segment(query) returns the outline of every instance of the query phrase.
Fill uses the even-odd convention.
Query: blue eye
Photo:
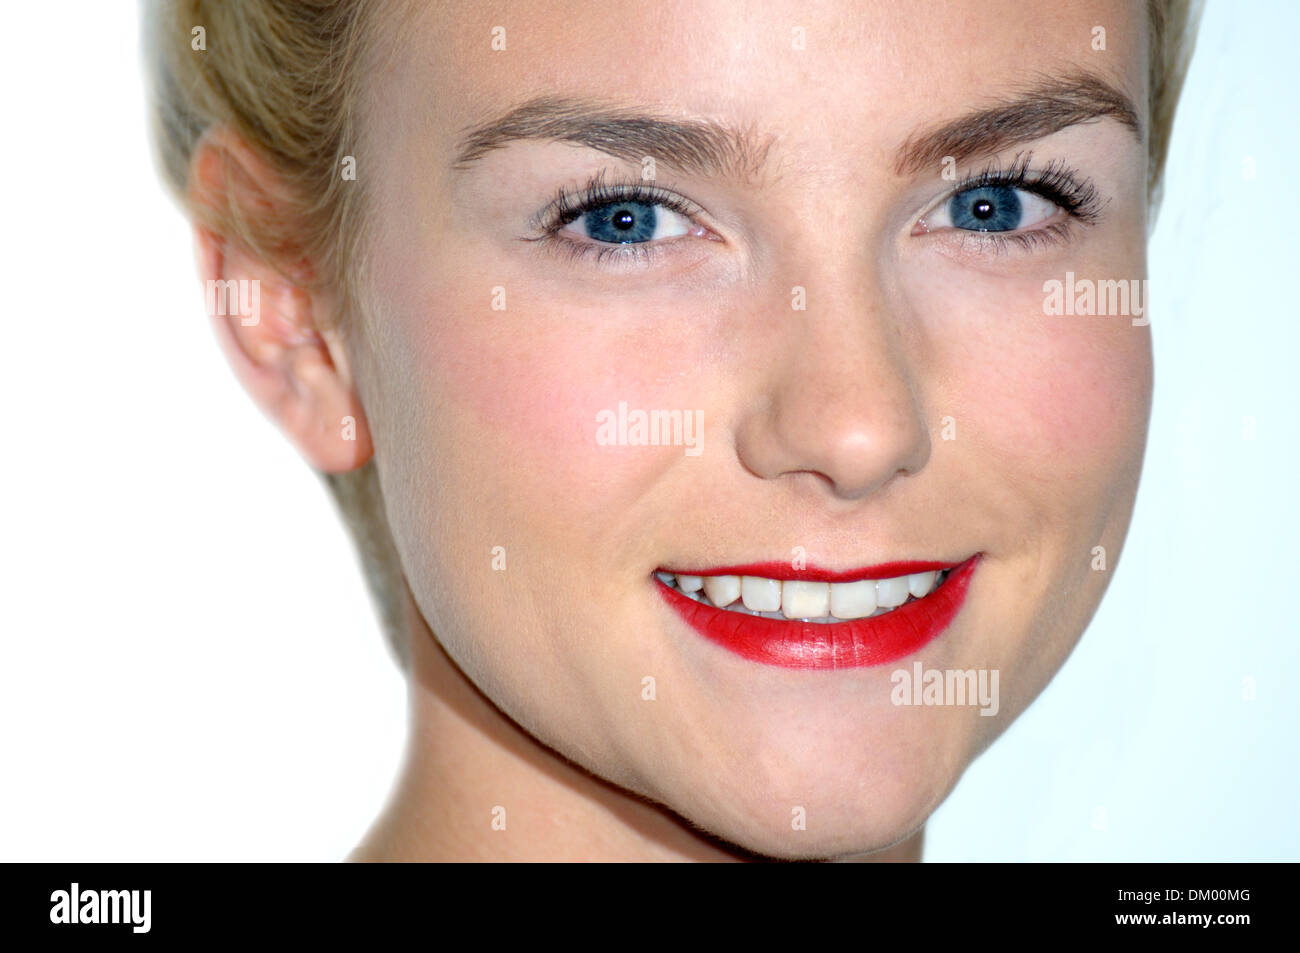
[[[589,210],[581,216],[586,236],[594,240],[609,243],[630,243],[650,241],[654,236],[657,217],[654,205],[638,202],[620,202]]]
[[[923,220],[923,231],[930,231],[946,228],[979,232],[1009,232],[1041,225],[1059,216],[1064,210],[1060,205],[1033,191],[1004,184],[994,183],[969,187],[958,192]]]
[[[1022,206],[1016,189],[1004,186],[983,186],[958,193],[950,200],[948,210],[950,219],[954,227],[967,230],[988,231],[1010,231],[1020,227],[1023,215]]]
[[[607,244],[637,244],[688,234],[691,223],[685,217],[660,203],[624,200],[590,205],[567,225],[567,229],[584,236],[592,241]]]

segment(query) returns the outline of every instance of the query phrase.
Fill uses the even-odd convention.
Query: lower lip
[[[764,664],[796,669],[842,669],[884,665],[910,655],[941,635],[961,609],[981,554],[977,554],[952,569],[944,583],[928,595],[879,616],[835,623],[819,623],[774,620],[716,608],[695,600],[655,579],[665,599],[691,627],[709,640],[749,660]]]

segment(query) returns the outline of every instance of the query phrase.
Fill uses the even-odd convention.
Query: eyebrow
[[[1033,141],[1074,125],[1106,118],[1115,119],[1134,133],[1139,142],[1144,141],[1141,123],[1131,100],[1122,92],[1096,75],[1081,71],[1060,79],[1048,77],[990,106],[960,117],[928,131],[913,134],[900,146],[894,168],[898,175],[914,174],[927,168],[937,168],[948,156],[958,163],[971,158],[994,153],[1014,144]]]
[[[470,129],[462,140],[453,168],[463,170],[488,153],[518,140],[562,141],[586,146],[639,164],[647,156],[688,174],[749,179],[761,169],[776,137],[759,138],[752,130],[740,129],[718,121],[701,119],[674,119],[589,100],[544,96],[529,100],[495,120]]]
[[[742,129],[716,120],[668,118],[588,99],[542,96],[525,101],[498,118],[465,130],[452,167],[463,171],[489,153],[517,141],[530,140],[567,142],[588,147],[639,164],[646,156],[689,174],[751,180],[764,166],[777,136],[758,137],[752,128]],[[1105,118],[1117,120],[1142,140],[1141,122],[1129,97],[1093,73],[1077,72],[1065,78],[1047,78],[998,102],[907,138],[897,152],[894,169],[898,175],[914,174],[951,156],[956,162],[1001,150],[1012,144],[1036,140],[1073,125]]]

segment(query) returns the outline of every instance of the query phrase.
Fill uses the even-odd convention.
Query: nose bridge
[[[871,494],[899,475],[918,472],[927,463],[931,448],[920,384],[899,322],[905,319],[887,283],[882,262],[864,260],[860,243],[856,248],[803,266],[808,281],[789,288],[789,312],[766,316],[779,324],[774,355],[755,383],[760,389],[737,433],[737,451],[747,470],[769,480],[790,474],[811,473],[821,476],[835,495],[853,500]]]

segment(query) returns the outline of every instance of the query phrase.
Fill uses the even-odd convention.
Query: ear
[[[333,320],[336,298],[309,286],[314,273],[311,262],[286,255],[277,267],[259,257],[234,236],[220,234],[203,225],[195,225],[196,249],[205,305],[222,348],[239,381],[262,410],[274,420],[312,466],[325,473],[342,473],[361,467],[374,454],[368,424],[347,363],[346,352]],[[232,131],[223,127],[207,132],[197,145],[191,162],[189,185],[191,203],[198,208],[234,209],[256,230],[259,221],[291,221],[293,198],[273,170]]]

